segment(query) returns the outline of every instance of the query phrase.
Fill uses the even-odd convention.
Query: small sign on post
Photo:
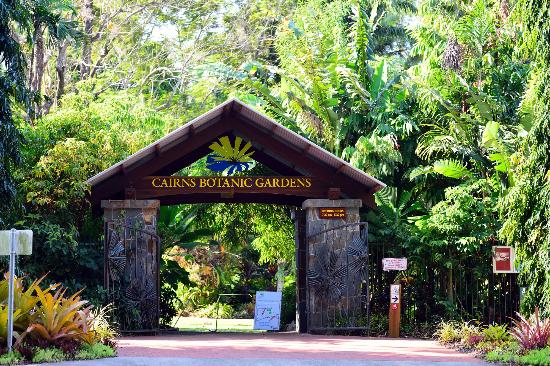
[[[7,342],[8,350],[11,352],[13,344],[13,330],[14,294],[15,268],[15,259],[16,255],[32,255],[32,242],[33,232],[30,230],[18,230],[12,229],[8,231],[0,231],[0,255],[9,255],[9,273],[8,296],[8,311],[7,334]]]
[[[256,299],[254,319],[254,330],[279,330],[280,326],[280,320],[282,296],[282,292],[257,291],[256,294]]]
[[[390,287],[390,298],[389,321],[389,330],[388,335],[392,338],[398,338],[400,334],[400,321],[401,299],[401,285],[396,285],[392,284]]]
[[[383,266],[383,270],[386,271],[394,270],[403,271],[407,270],[407,258],[383,258],[382,261]]]
[[[345,219],[346,217],[346,208],[342,208],[334,207],[336,208],[331,208],[325,207],[327,208],[319,208],[319,218],[324,219]]]
[[[515,266],[515,248],[508,246],[492,246],[493,256],[493,273],[517,273]]]

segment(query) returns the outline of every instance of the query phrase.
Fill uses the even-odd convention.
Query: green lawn
[[[244,332],[248,333],[257,332],[263,332],[265,331],[253,330],[253,319],[218,319],[216,328],[216,319],[192,317],[180,317],[173,326],[183,331],[191,331],[206,332],[211,331],[226,332]]]

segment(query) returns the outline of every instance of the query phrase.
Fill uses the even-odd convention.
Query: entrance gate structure
[[[91,201],[95,209],[103,209],[105,237],[104,246],[104,284],[115,303],[124,304],[129,313],[122,315],[122,329],[130,331],[157,331],[159,326],[160,264],[160,239],[156,232],[159,206],[186,203],[262,203],[294,206],[297,277],[297,331],[302,332],[324,332],[336,329],[364,329],[368,323],[368,238],[366,224],[360,222],[359,209],[364,205],[374,207],[374,193],[384,187],[383,183],[356,168],[268,117],[236,99],[231,99],[197,118],[88,180],[91,187]],[[226,162],[210,154],[207,164],[225,164],[229,171],[238,171],[249,161],[238,158],[245,154],[274,172],[269,176],[240,175],[199,177],[177,176],[177,172],[211,153],[215,144],[228,145],[239,152]]]

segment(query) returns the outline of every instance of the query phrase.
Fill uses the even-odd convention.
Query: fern
[[[473,174],[461,161],[455,160],[445,159],[447,160],[440,160],[436,161],[433,165],[433,170],[438,173],[450,178],[460,179],[467,178],[472,178]]]

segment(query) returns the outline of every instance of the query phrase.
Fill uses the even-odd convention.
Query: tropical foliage
[[[42,285],[47,278],[43,277],[34,281],[28,286],[24,285],[24,279],[17,276],[14,280],[14,330],[16,352],[12,353],[13,362],[19,362],[23,360],[35,362],[42,362],[61,361],[67,359],[74,358],[81,348],[93,347],[98,344],[104,345],[111,350],[111,353],[102,357],[113,356],[112,340],[115,335],[114,326],[105,322],[109,308],[104,308],[96,310],[85,300],[81,299],[80,291],[66,297],[67,289],[58,284]],[[7,297],[10,275],[6,273],[0,284],[0,337],[4,343],[7,338]]]
[[[384,244],[386,253],[409,257],[410,271],[400,275],[412,291],[431,300],[423,316],[478,317],[461,304],[455,278],[466,265],[479,278],[490,278],[491,246],[505,244],[516,247],[520,264],[520,285],[526,288],[521,311],[531,314],[538,305],[542,317],[550,316],[549,145],[549,89],[548,0],[376,0],[231,1],[223,0],[157,2],[118,0],[13,1],[4,1],[0,11],[0,227],[32,228],[35,236],[34,255],[20,259],[21,270],[36,279],[46,274],[72,292],[85,287],[83,295],[95,303],[106,302],[102,285],[102,222],[88,204],[85,180],[230,97],[237,97],[389,185],[376,195],[377,209],[364,209],[362,218],[369,221],[371,241]],[[167,325],[178,310],[199,311],[227,291],[249,293],[254,290],[281,287],[281,279],[294,271],[293,225],[288,207],[213,204],[192,208],[186,205],[162,209],[159,230],[163,238],[162,305]],[[253,150],[245,142],[230,139],[212,142],[213,153],[181,171],[181,175],[235,174],[268,175],[274,172],[254,161]],[[15,324],[29,322],[28,312],[40,282],[25,289],[18,283],[21,310]],[[40,324],[31,331],[54,339],[56,333],[71,334],[73,328],[50,328],[46,307]],[[70,304],[63,294],[44,290],[44,304]],[[439,284],[424,294],[423,278],[437,274]],[[86,317],[70,313],[73,321],[86,325]],[[229,305],[247,310],[242,298]],[[472,342],[484,334],[470,334]],[[0,321],[6,311],[0,307]]]
[[[484,327],[470,323],[450,322],[440,322],[434,335],[440,343],[460,347],[468,351],[474,351],[482,355],[487,361],[531,365],[547,365],[549,360],[547,356],[550,351],[550,318],[541,318],[538,307],[531,316],[524,316],[518,313],[513,328],[508,329],[507,325],[491,325]]]

